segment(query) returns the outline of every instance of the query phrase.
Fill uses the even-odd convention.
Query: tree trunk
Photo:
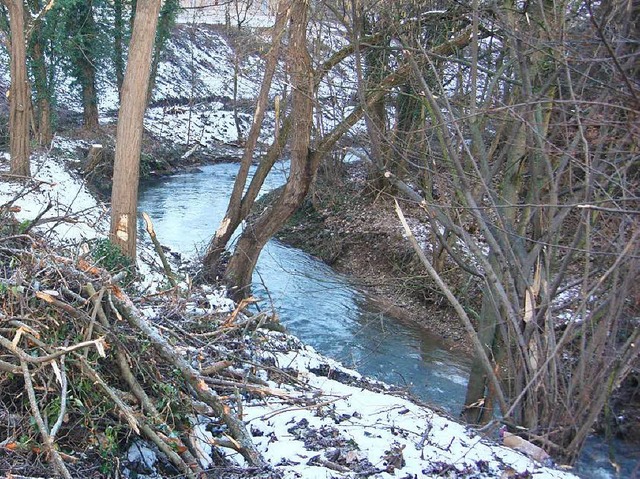
[[[93,10],[92,0],[82,0],[66,6],[65,33],[69,38],[65,47],[72,67],[72,74],[81,87],[81,99],[83,107],[83,126],[90,131],[98,128],[98,104],[96,86],[96,46],[97,30]]]
[[[477,352],[474,357],[467,387],[463,415],[465,421],[474,424],[481,424],[489,421],[493,416],[490,395],[487,389],[489,385],[488,377],[483,363]],[[484,287],[482,306],[477,328],[477,334],[487,357],[492,358],[493,347],[495,340],[497,324],[499,320],[499,315],[488,287]]]
[[[114,40],[113,57],[116,80],[116,82],[119,94],[121,94],[124,77],[124,72],[123,41],[124,22],[123,21],[123,0],[114,0]]]
[[[377,48],[369,49],[364,52],[364,63],[362,57],[363,49],[359,42],[364,32],[371,30],[370,23],[367,19],[362,5],[357,1],[353,0],[352,7],[356,64],[357,82],[357,89],[361,104],[365,105],[365,99],[369,91],[377,86],[384,75],[387,60],[386,47],[384,43],[377,45]],[[377,189],[383,189],[386,179],[379,173],[387,170],[387,162],[384,143],[387,128],[386,123],[386,100],[384,96],[380,96],[377,102],[367,107],[364,117],[370,144],[370,155],[375,167],[372,172]],[[380,42],[385,42],[384,38],[380,38]],[[383,26],[377,30],[384,30]],[[363,62],[365,67],[363,72]]]
[[[82,87],[83,119],[83,126],[88,130],[96,130],[99,126],[99,118],[97,94],[95,83],[96,81],[96,71],[94,63],[86,59],[82,61],[83,82]]]
[[[10,167],[11,174],[27,177],[30,177],[29,150],[29,114],[30,106],[29,89],[26,64],[26,50],[24,28],[24,8],[22,0],[2,0],[3,4],[8,8],[11,34],[10,45],[11,60],[10,64],[11,84],[9,92],[9,122],[10,154],[11,158]]]
[[[291,216],[297,209],[305,198],[318,166],[320,155],[312,154],[309,149],[313,109],[313,77],[311,67],[311,62],[306,43],[306,29],[309,4],[307,0],[292,0],[289,51],[289,64],[293,89],[292,98],[292,128],[293,138],[291,148],[291,166],[289,178],[281,195],[273,206],[266,210],[253,225],[249,226],[241,236],[228,266],[225,278],[228,284],[236,288],[234,294],[237,298],[247,294],[254,268],[260,253],[266,243]]]
[[[204,260],[204,265],[207,276],[213,278],[220,258],[233,234],[245,216],[241,214],[241,205],[243,193],[254,154],[269,99],[269,92],[277,64],[282,36],[285,31],[289,8],[289,0],[280,0],[276,20],[272,36],[272,46],[266,57],[265,72],[257,102],[254,118],[245,145],[243,156],[224,218],[209,245]]]
[[[146,104],[151,60],[161,0],[138,0],[129,51],[129,57],[122,90],[122,98],[118,120],[112,196],[111,240],[120,247],[125,255],[135,260],[136,256],[136,219],[140,158],[143,127],[143,120]]]
[[[166,0],[161,9],[157,27],[156,40],[155,38],[150,74],[149,84],[147,98],[147,105],[151,102],[156,81],[158,67],[164,47],[171,34],[171,30],[175,23],[175,18],[180,7],[179,0]]]
[[[53,138],[52,121],[51,117],[52,113],[51,99],[52,95],[52,91],[47,72],[47,65],[44,53],[44,45],[46,41],[42,32],[41,20],[33,23],[30,38],[30,54],[32,62],[31,70],[33,74],[36,97],[36,126],[38,142],[40,146],[46,146],[50,144]],[[31,8],[38,12],[42,8],[39,2],[34,2]]]

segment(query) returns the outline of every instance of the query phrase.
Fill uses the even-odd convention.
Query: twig
[[[273,417],[284,413],[293,411],[315,409],[330,405],[338,401],[342,400],[351,396],[351,394],[346,395],[338,397],[319,403],[315,403],[304,406],[287,407],[270,413],[267,413],[253,419],[251,420],[260,420],[265,421]]]
[[[21,369],[17,366],[5,361],[1,360],[0,361],[0,371],[16,374],[20,373]]]
[[[67,353],[90,346],[95,346],[99,353],[104,357],[104,338],[102,337],[95,340],[82,342],[69,347],[58,347],[59,351],[46,355],[48,356],[35,357],[28,354],[21,348],[1,335],[0,336],[0,344],[17,356],[20,360],[29,363],[40,364],[50,362]]]
[[[60,368],[58,368],[56,362],[52,362],[52,366],[57,374],[61,386],[60,401],[60,409],[58,417],[51,429],[50,433],[51,441],[55,440],[57,434],[65,419],[67,402],[67,386],[68,388],[65,364],[65,354],[60,359]]]
[[[140,435],[140,424],[138,420],[131,409],[120,397],[100,376],[89,364],[87,360],[78,354],[79,363],[82,371],[92,381],[101,387],[120,410],[131,428],[136,434]]]
[[[208,384],[234,389],[238,388],[256,393],[283,398],[289,399],[291,398],[290,394],[284,391],[272,388],[251,384],[243,383],[215,378],[203,377],[204,381]]]
[[[98,374],[88,363],[82,356],[79,356],[79,363],[83,372],[94,382],[100,386],[123,414],[128,424],[136,434],[140,435],[141,431],[153,442],[157,445],[160,450],[166,454],[174,465],[184,474],[191,479],[195,479],[195,476],[190,469],[178,454],[173,451],[158,435],[151,427],[142,420],[139,420],[134,414],[130,406],[125,403],[120,397]]]
[[[167,260],[161,245],[156,236],[153,226],[153,224],[149,216],[146,212],[143,212],[142,215],[145,222],[146,229],[152,241],[154,248],[160,259],[164,270],[168,280],[172,287],[175,288],[177,287],[177,283],[174,275]]]
[[[201,375],[210,375],[215,374],[233,365],[232,361],[224,360],[223,361],[219,361],[205,368],[201,369]]]
[[[91,288],[95,292],[89,296],[90,301],[93,303],[94,307],[93,311],[91,315],[90,322],[85,333],[84,338],[86,340],[90,340],[92,336],[97,314],[99,309],[101,309],[101,302],[105,292],[106,288],[102,287],[95,298],[96,293],[92,286]],[[85,351],[85,358],[86,356],[88,351]]]
[[[142,406],[143,410],[153,418],[159,418],[160,414],[152,401],[139,383],[135,378],[128,364],[127,357],[123,351],[121,345],[117,343],[116,348],[116,358],[121,374]],[[84,290],[89,294],[90,300],[94,305],[95,311],[100,323],[105,329],[109,329],[110,325],[101,303],[102,296],[97,297],[95,289],[91,283],[87,283]],[[106,290],[102,287],[101,291]]]
[[[28,397],[32,413],[37,426],[42,437],[45,449],[51,456],[58,473],[66,479],[73,479],[58,452],[53,446],[53,440],[47,431],[43,418],[38,407],[32,380],[27,361],[21,360],[21,367],[25,383],[25,387]]]
[[[35,226],[36,226],[43,216],[47,212],[53,207],[53,203],[50,201],[48,201],[47,205],[38,213],[34,219],[29,222],[28,226],[24,229],[23,233],[26,234]]]

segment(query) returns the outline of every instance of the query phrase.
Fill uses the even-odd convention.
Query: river
[[[253,294],[263,299],[262,307],[274,306],[282,322],[289,331],[319,351],[366,375],[406,388],[421,399],[456,416],[462,408],[469,369],[469,359],[446,350],[440,341],[418,329],[399,323],[376,310],[350,281],[310,255],[272,239],[261,254],[253,279]],[[202,167],[201,171],[186,173],[154,181],[141,186],[138,210],[147,212],[152,219],[160,242],[185,255],[194,255],[203,250],[223,217],[238,167],[237,163],[222,163]],[[618,455],[628,456],[623,462],[623,475],[615,475],[610,467],[601,441],[591,438],[577,466],[577,471],[582,477],[595,478],[630,477],[637,457],[622,444],[616,445]],[[276,166],[265,182],[264,192],[282,185],[286,178],[286,164]]]

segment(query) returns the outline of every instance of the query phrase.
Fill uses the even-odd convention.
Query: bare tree
[[[224,218],[209,245],[204,260],[204,265],[209,275],[213,277],[216,266],[228,242],[244,217],[241,213],[241,202],[248,175],[254,156],[256,147],[269,100],[269,93],[278,60],[282,36],[285,32],[290,9],[290,2],[286,0],[281,0],[278,5],[278,11],[273,29],[271,47],[266,56],[265,65],[265,71],[258,98],[251,128],[246,141],[243,155]]]
[[[26,177],[30,177],[29,150],[29,125],[31,101],[29,95],[29,88],[26,64],[26,56],[24,6],[22,0],[1,0],[8,10],[10,25],[10,52],[11,60],[10,64],[11,84],[9,92],[9,102],[10,106],[9,123],[10,151],[11,158],[10,169],[12,174]]]
[[[399,26],[393,34],[413,72],[426,112],[424,127],[437,131],[430,149],[434,158],[412,167],[412,172],[430,169],[439,190],[437,199],[429,188],[418,194],[388,170],[385,175],[421,204],[434,234],[449,254],[450,262],[475,275],[482,298],[474,321],[436,269],[426,268],[470,330],[477,354],[467,393],[465,417],[472,422],[492,421],[496,401],[504,422],[519,426],[529,438],[570,462],[575,460],[598,415],[640,355],[639,332],[632,319],[638,315],[638,303],[627,299],[638,294],[640,234],[638,230],[638,154],[638,85],[631,80],[638,67],[627,58],[637,58],[638,46],[628,40],[633,24],[623,3],[530,4],[522,14],[506,4],[492,9],[490,18],[482,16],[478,1],[469,9],[473,40],[458,58],[443,59],[430,53],[425,43],[417,44]],[[437,260],[434,253],[431,258],[421,256],[429,266]],[[584,42],[584,38],[599,38],[598,44]],[[440,232],[440,228],[451,233],[449,241]]]
[[[128,257],[135,259],[136,255],[137,198],[138,194],[139,172],[144,113],[147,105],[147,94],[152,54],[161,0],[138,0],[129,50],[129,55],[121,95],[121,103],[118,120],[111,206],[111,238]]]
[[[302,202],[308,191],[317,168],[317,157],[310,155],[309,149],[311,134],[313,107],[313,76],[311,68],[311,61],[307,48],[306,33],[309,5],[308,0],[293,0],[291,4],[288,62],[292,83],[292,127],[293,137],[291,147],[291,164],[289,178],[278,200],[260,216],[258,220],[243,232],[239,240],[226,272],[226,281],[237,287],[236,292],[242,295],[251,282],[252,274],[259,255],[265,244],[296,210]]]

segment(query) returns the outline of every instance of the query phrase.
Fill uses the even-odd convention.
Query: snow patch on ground
[[[398,471],[402,477],[444,476],[449,477],[510,477],[501,474],[529,474],[536,478],[567,478],[575,476],[565,472],[543,467],[519,453],[482,438],[466,427],[436,413],[405,398],[366,389],[356,383],[362,376],[318,354],[311,348],[304,346],[290,350],[270,353],[276,365],[296,376],[310,391],[304,392],[289,385],[271,382],[273,388],[289,391],[290,401],[274,397],[252,401],[243,406],[244,418],[253,434],[256,444],[267,460],[287,477],[322,478],[357,477],[361,474],[377,478],[393,478]],[[348,384],[319,375],[314,372],[328,369],[352,376],[354,383]],[[300,406],[302,397],[317,399],[313,407]]]
[[[67,171],[63,159],[45,154],[32,155],[31,165],[32,179],[25,181],[5,181],[0,184],[0,204],[11,204],[16,210],[15,215],[17,220],[24,223],[35,220],[39,216],[37,231],[52,234],[57,241],[64,244],[78,243],[85,240],[94,239],[98,235],[104,235],[108,231],[107,212],[106,208],[98,203],[88,190],[83,180]],[[71,148],[74,143],[69,140],[55,139],[54,147],[58,141],[61,148]],[[8,159],[4,159],[2,169],[8,172]]]
[[[77,161],[77,150],[89,147],[88,143],[81,140],[74,140],[57,136],[54,140],[50,153],[38,153],[31,156],[32,178],[25,181],[12,178],[9,174],[9,156],[7,152],[0,153],[0,174],[8,175],[0,184],[0,205],[11,208],[16,219],[26,227],[36,219],[37,223],[32,230],[46,236],[55,243],[78,254],[86,248],[86,243],[96,239],[109,237],[109,211],[106,205],[97,200],[89,190],[84,180],[76,170],[80,166]],[[160,262],[146,234],[140,231],[139,236],[137,269],[141,279],[139,286],[141,290],[155,290],[165,283]]]

